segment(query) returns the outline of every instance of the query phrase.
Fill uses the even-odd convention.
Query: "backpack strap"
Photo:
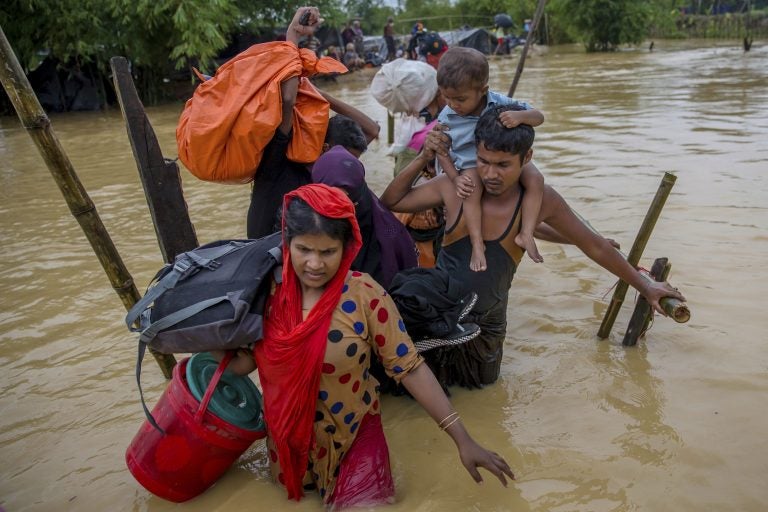
[[[188,251],[177,256],[172,269],[151,288],[145,294],[129,311],[125,319],[128,329],[132,332],[142,332],[151,327],[148,308],[156,299],[166,291],[176,286],[176,284],[201,268],[206,268],[212,271],[216,269],[221,265],[217,259],[236,250],[243,248],[247,243],[232,241],[216,247],[205,249],[206,257],[202,257],[198,254],[198,250]],[[185,317],[161,328],[166,328],[186,318]],[[138,319],[138,326],[133,326]],[[151,340],[156,334],[155,333],[147,341]],[[194,310],[190,315],[199,312]],[[218,300],[214,304],[222,301]]]
[[[147,407],[144,397],[140,381],[141,369],[142,362],[146,351],[146,344],[140,341],[138,344],[138,352],[135,370],[137,385],[139,390],[142,407],[148,422],[164,436],[165,432],[158,424]]]
[[[282,284],[282,244],[277,246],[272,248],[268,252],[275,260],[276,264],[273,270],[273,278],[276,284]]]
[[[215,305],[229,300],[228,296],[225,295],[198,302],[168,315],[158,320],[147,327],[142,331],[139,338],[142,343],[149,343],[156,337],[159,332],[187,319],[204,310]],[[142,324],[149,321],[149,310],[147,310],[146,315],[142,315]]]
[[[220,264],[217,259],[237,250],[241,249],[250,243],[233,240],[225,244],[208,248],[189,251],[184,254],[196,264],[200,268],[207,268],[210,270],[214,270],[220,266]],[[204,253],[206,257],[202,257],[199,253]]]
[[[143,297],[132,306],[125,318],[126,324],[128,328],[131,332],[139,332],[146,328],[148,324],[149,318],[143,314],[156,299],[166,291],[174,287],[180,279],[188,273],[190,269],[195,268],[195,262],[187,258],[187,253],[178,256],[171,270],[151,288],[147,291]],[[133,326],[138,319],[142,319],[137,326]]]
[[[228,350],[222,359],[210,381],[205,394],[202,399],[194,417],[196,423],[201,423],[210,401],[221,377],[224,372],[236,353],[234,350]],[[148,422],[163,435],[167,434],[158,424],[146,405],[140,381],[141,366],[146,350],[146,343],[139,342],[137,362],[136,363],[136,378],[141,400],[142,407]]]

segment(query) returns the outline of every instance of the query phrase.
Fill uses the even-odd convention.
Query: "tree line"
[[[46,57],[75,70],[87,65],[108,76],[109,59],[116,54],[126,56],[131,62],[140,92],[152,103],[160,84],[175,70],[187,73],[193,65],[204,71],[215,70],[216,58],[237,34],[256,32],[287,25],[300,2],[277,3],[270,0],[6,0],[0,4],[0,24],[26,71],[34,70]],[[545,12],[548,43],[582,42],[588,51],[610,51],[626,44],[639,44],[650,32],[673,35],[680,16],[691,14],[719,14],[768,9],[768,0],[548,0]],[[328,26],[341,28],[351,19],[360,19],[365,34],[380,35],[388,17],[394,17],[396,33],[408,34],[414,21],[422,19],[429,30],[442,31],[464,25],[491,28],[495,14],[507,12],[517,23],[517,30],[522,31],[522,21],[532,17],[538,0],[398,0],[396,8],[381,0],[318,0],[311,3],[320,8]]]

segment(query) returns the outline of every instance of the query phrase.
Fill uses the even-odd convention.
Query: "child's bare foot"
[[[485,249],[484,244],[479,244],[472,246],[472,253],[470,263],[470,269],[476,272],[485,271],[487,267],[484,251]]]
[[[543,262],[543,258],[540,254],[538,250],[534,239],[532,235],[522,232],[517,234],[514,240],[516,245],[524,249],[532,260],[537,263]]]

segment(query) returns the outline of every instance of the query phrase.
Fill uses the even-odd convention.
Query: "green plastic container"
[[[239,376],[227,370],[223,374],[213,394],[208,406],[208,410],[222,420],[240,428],[253,431],[265,431],[266,427],[263,415],[263,403],[261,394],[251,379],[246,376]],[[202,400],[211,379],[219,364],[208,352],[194,354],[188,361],[186,373],[186,380],[191,393],[198,401]]]

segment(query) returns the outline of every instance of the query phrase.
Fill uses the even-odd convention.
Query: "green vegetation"
[[[562,20],[566,33],[576,40],[582,41],[588,51],[607,51],[614,50],[623,44],[637,44],[643,41],[647,33],[652,8],[651,1],[647,0],[551,0],[550,7],[558,19]]]
[[[104,76],[109,76],[109,57],[122,54],[131,61],[140,93],[149,104],[162,98],[164,81],[180,74],[192,80],[191,66],[210,72],[216,68],[216,58],[237,33],[253,33],[286,25],[301,2],[297,0],[282,4],[271,0],[4,0],[0,5],[0,23],[26,71],[32,70],[48,55],[70,70],[88,66]],[[655,37],[716,36],[724,34],[741,37],[745,27],[758,26],[759,11],[768,9],[768,0],[548,0],[541,32],[550,44],[581,41],[588,51],[610,51],[627,44],[637,44],[650,35]],[[521,33],[523,20],[533,16],[538,0],[399,0],[396,8],[381,0],[317,0],[309,3],[319,6],[327,25],[341,29],[350,18],[360,19],[364,33],[380,35],[389,15],[395,18],[397,32],[407,34],[415,21],[421,19],[430,30],[450,30],[463,25],[490,28],[496,13],[507,13],[518,23],[513,32]],[[749,6],[754,14],[750,16],[742,13]]]
[[[162,69],[170,60],[178,70],[192,63],[210,71],[216,54],[227,45],[232,33],[266,26],[271,27],[287,24],[300,2],[279,5],[269,0],[5,0],[0,7],[0,23],[25,69],[34,68],[46,52],[62,61],[73,59],[95,60],[103,68],[108,65],[109,57],[119,54],[128,56],[135,65]],[[313,3],[332,18],[340,16],[340,6],[337,0],[320,0]]]

